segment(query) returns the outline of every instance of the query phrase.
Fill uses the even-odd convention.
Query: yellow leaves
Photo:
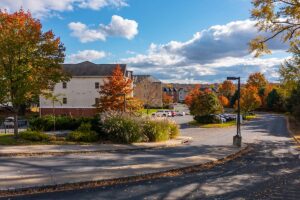
[[[260,107],[261,103],[261,100],[259,95],[258,94],[258,90],[256,87],[252,86],[247,86],[249,87],[242,88],[241,91],[241,96],[240,101],[241,111],[245,113],[247,113],[254,110],[259,107]],[[236,110],[237,108],[237,101],[236,101],[234,106]]]
[[[254,53],[254,57],[258,57],[262,55],[263,54],[270,54],[271,52],[268,47],[266,43],[264,42],[266,39],[265,37],[259,36],[255,38],[249,42],[249,51],[252,53]]]
[[[279,37],[283,42],[288,42],[292,43],[293,41],[297,40],[300,34],[300,5],[299,1],[291,0],[284,0],[286,1],[278,0],[253,0],[252,3],[254,7],[251,12],[252,18],[258,21],[257,22],[256,26],[260,32],[264,32],[271,33],[270,37],[265,38],[261,36],[258,36],[252,40],[249,44],[249,50],[251,53],[254,52],[254,56],[257,57],[263,54],[267,54],[271,52],[265,42]]]

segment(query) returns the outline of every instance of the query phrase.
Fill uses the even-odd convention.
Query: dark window
[[[95,104],[98,105],[99,103],[99,98],[95,98]]]
[[[63,98],[63,104],[67,104],[67,98]]]
[[[100,86],[99,82],[95,82],[95,89],[99,89],[100,87]]]
[[[64,82],[63,81],[62,86],[64,89],[67,88],[67,84],[68,83]]]

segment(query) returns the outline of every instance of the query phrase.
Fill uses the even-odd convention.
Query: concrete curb
[[[291,132],[290,125],[290,124],[288,116],[285,116],[286,121],[287,125],[287,129],[290,135],[294,140],[297,144],[298,143],[299,146],[300,144],[300,140],[297,139],[294,134],[292,130]]]
[[[46,152],[48,151],[42,152],[24,152],[18,153],[20,152],[10,153],[0,153],[0,157],[25,157],[44,156],[61,156],[73,154],[92,154],[99,153],[97,154],[106,153],[116,153],[121,151],[124,152],[128,152],[145,150],[158,149],[170,148],[179,146],[190,143],[192,140],[192,138],[185,137],[187,138],[182,139],[175,144],[168,144],[155,146],[147,147],[143,147],[118,149],[114,149],[94,150],[86,150],[82,151],[78,150],[74,151],[70,150],[62,151],[52,151]]]
[[[112,179],[103,180],[89,181],[73,183],[67,183],[63,184],[33,187],[20,189],[8,190],[4,190],[0,191],[0,197],[8,197],[34,194],[55,192],[76,190],[81,189],[92,188],[122,184],[142,181],[155,179],[159,178],[172,177],[181,175],[189,173],[193,173],[201,171],[210,169],[218,165],[220,165],[235,159],[247,153],[253,149],[249,146],[251,145],[247,145],[241,149],[237,152],[215,161],[212,161],[205,163],[180,168],[176,168],[159,172],[144,174],[133,176],[128,176]]]

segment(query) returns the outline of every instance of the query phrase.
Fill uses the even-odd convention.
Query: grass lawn
[[[249,115],[245,117],[245,120],[252,120],[257,118],[257,116],[255,115]]]
[[[81,144],[90,144],[92,143],[77,142],[73,142],[61,140],[51,141],[39,141],[35,142],[22,139],[19,138],[19,139],[14,138],[14,135],[12,134],[8,134],[0,133],[0,145],[64,145]]]
[[[203,128],[222,128],[231,127],[236,125],[236,122],[235,121],[231,121],[223,123],[213,124],[201,124],[195,121],[193,121],[189,123],[189,125],[194,126],[200,127]]]

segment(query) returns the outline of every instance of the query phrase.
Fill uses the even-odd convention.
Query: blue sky
[[[137,74],[151,74],[160,79],[167,82],[180,82],[184,83],[203,82],[218,82],[223,80],[226,75],[233,75],[240,74],[244,80],[251,73],[255,71],[261,71],[272,81],[278,80],[277,70],[280,63],[289,55],[283,51],[287,48],[277,40],[272,41],[269,45],[276,53],[255,60],[248,52],[247,42],[258,34],[254,26],[255,22],[249,19],[251,7],[251,0],[61,0],[57,1],[49,0],[0,0],[0,7],[12,12],[22,7],[31,11],[35,17],[41,19],[44,30],[52,29],[56,35],[60,36],[67,49],[66,63],[75,63],[87,60],[97,63],[126,63]]]

